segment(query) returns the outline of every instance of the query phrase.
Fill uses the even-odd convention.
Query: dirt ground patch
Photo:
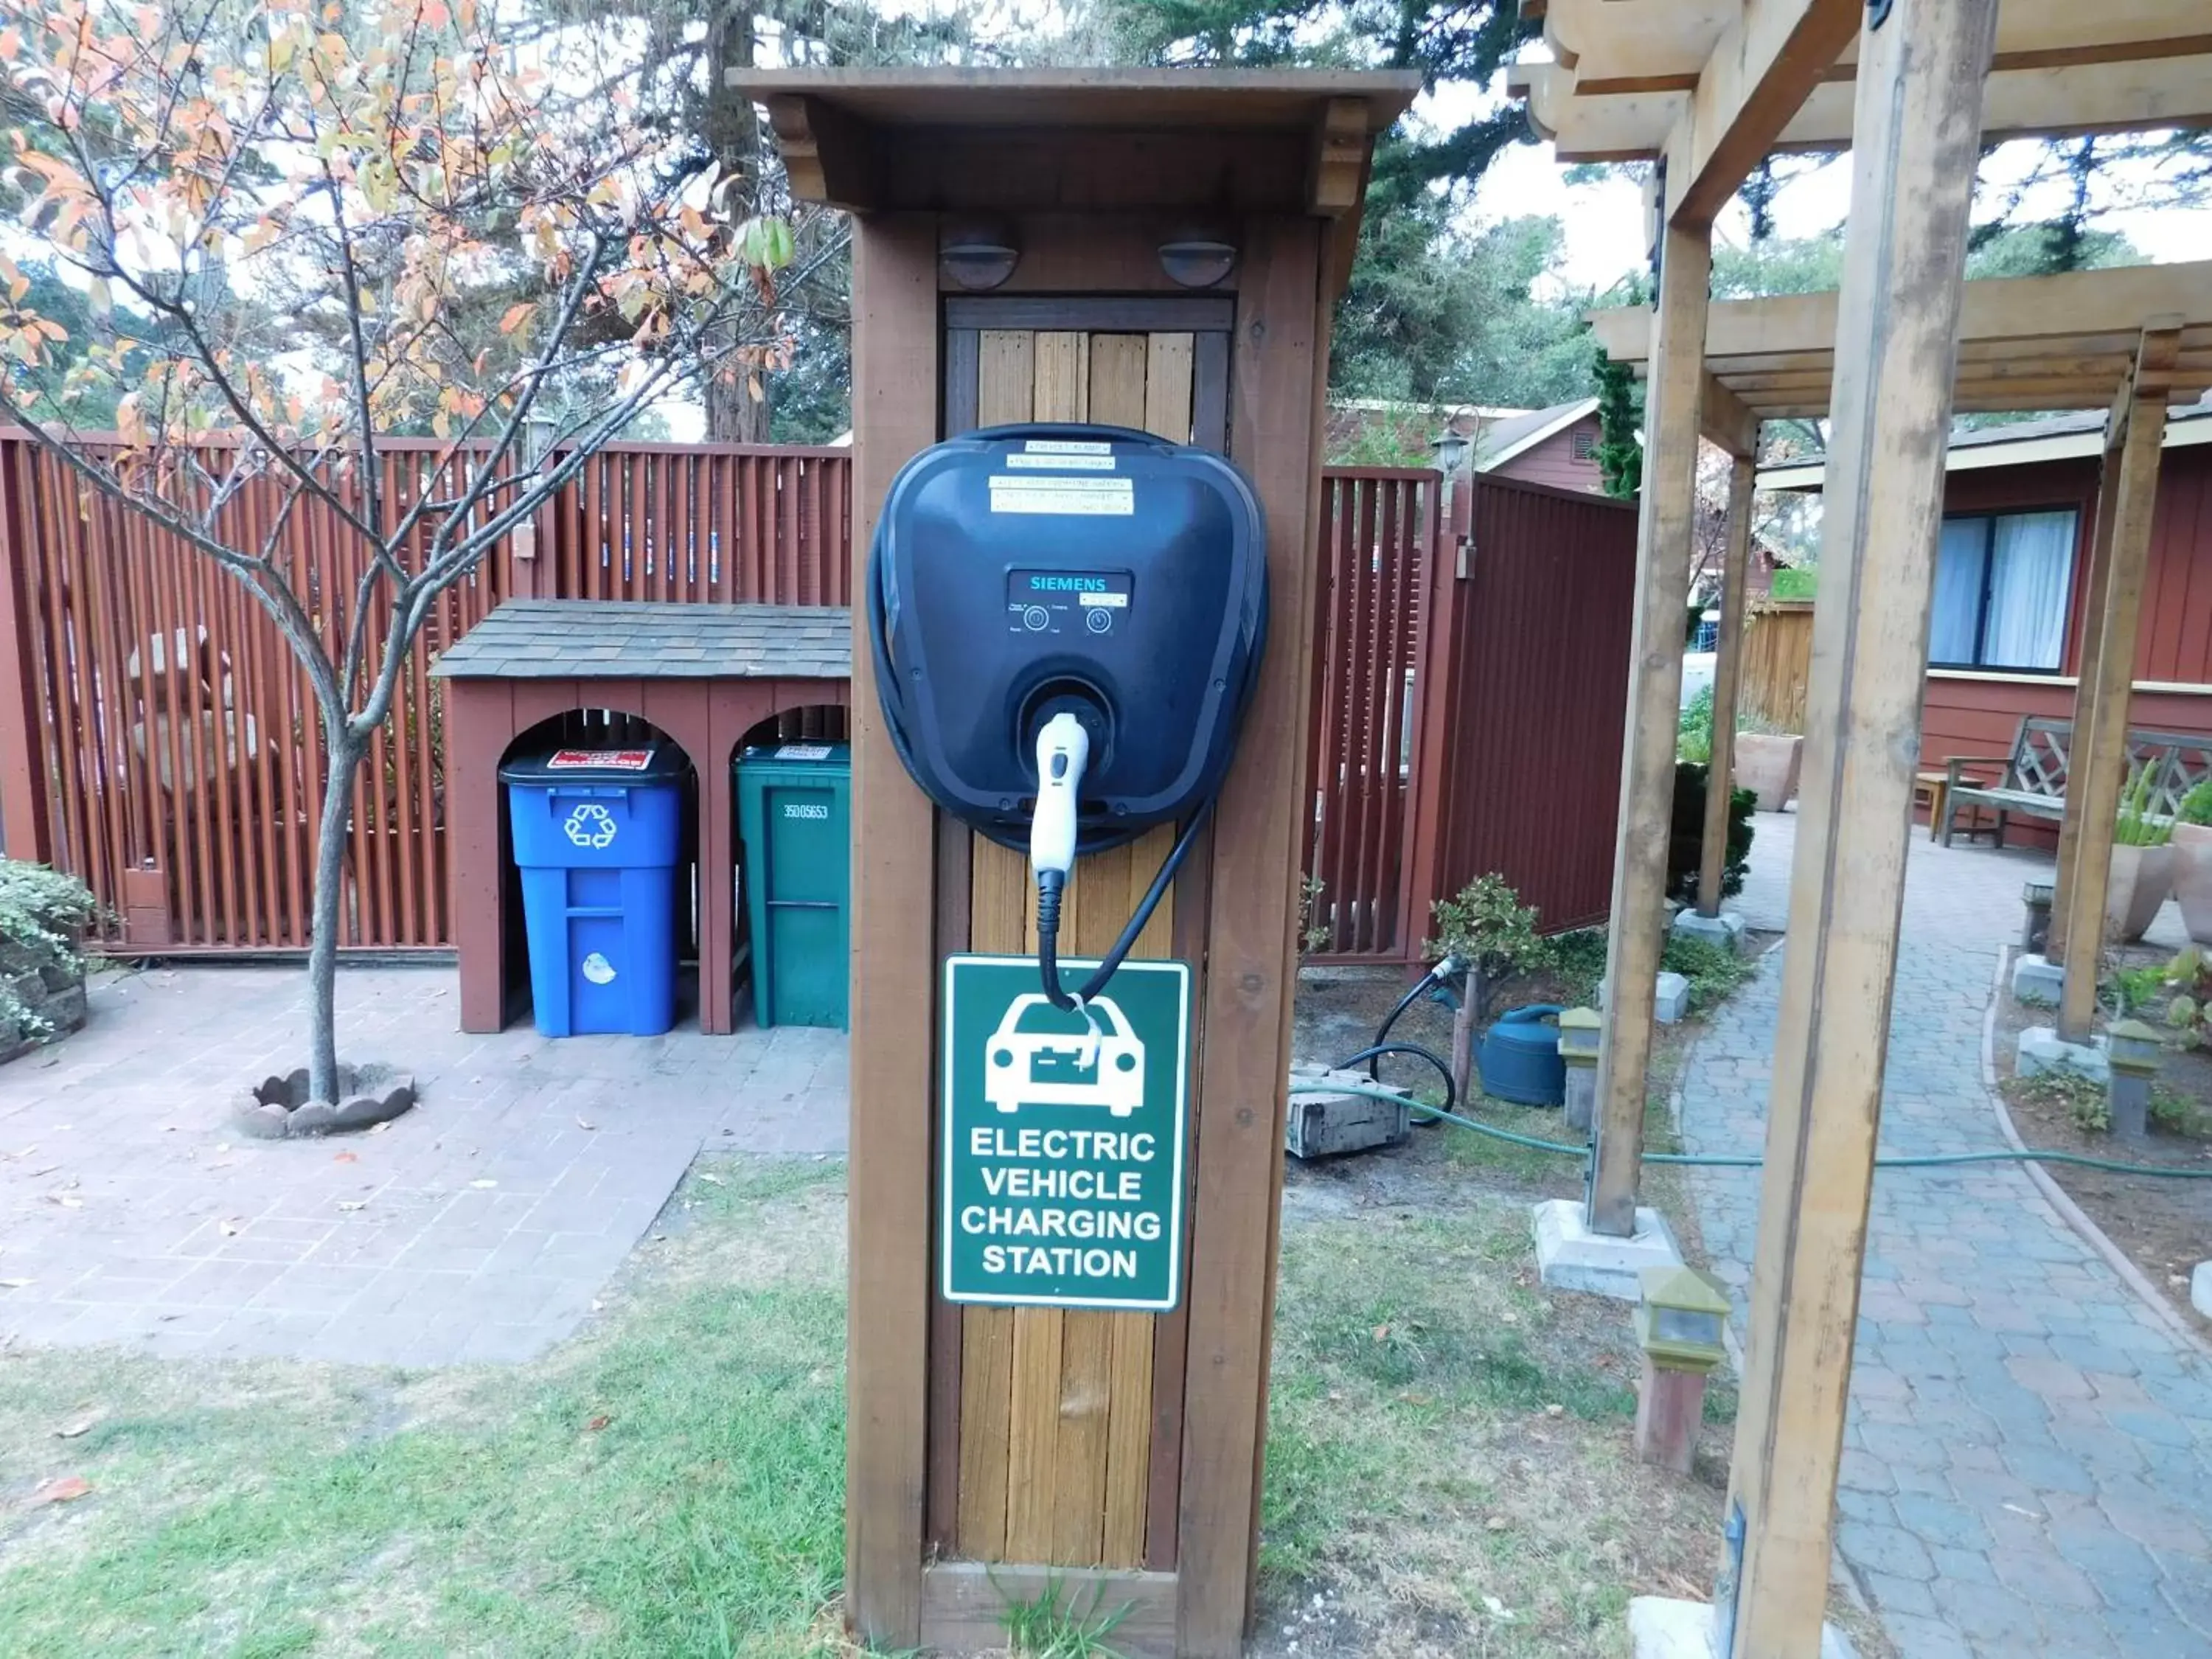
[[[2081,1124],[2075,1113],[2092,1111],[2103,1090],[2069,1079],[2015,1076],[2018,1036],[2026,1027],[2051,1024],[2052,1009],[2020,1003],[2008,990],[2000,993],[1993,1056],[2005,1101],[2018,1133],[2031,1147],[2179,1169],[2212,1167],[2212,1055],[2170,1047],[2162,1062],[2157,1097],[2167,1121],[2136,1140]],[[2212,1336],[2212,1323],[2191,1308],[2188,1286],[2193,1264],[2212,1256],[2212,1180],[2184,1180],[2106,1172],[2055,1164],[2045,1166],[2048,1173],[2198,1331]],[[2163,953],[2135,949],[2118,953],[2122,967],[2141,967],[2160,961]],[[2101,1012],[2096,1024],[2100,1031],[2108,1021]]]

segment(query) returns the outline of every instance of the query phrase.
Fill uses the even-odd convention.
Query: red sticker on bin
[[[651,763],[652,752],[648,750],[562,750],[552,755],[547,763],[548,770],[587,769],[605,769],[640,772],[646,770]]]

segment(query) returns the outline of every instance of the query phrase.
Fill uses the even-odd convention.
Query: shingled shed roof
[[[848,678],[852,662],[850,613],[838,607],[574,600],[514,599],[504,602],[439,658],[431,673],[447,678]]]

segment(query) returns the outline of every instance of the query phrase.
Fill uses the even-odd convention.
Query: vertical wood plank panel
[[[1188,1372],[1179,1522],[1178,1634],[1182,1651],[1195,1659],[1239,1653],[1252,1585],[1283,1146],[1281,1116],[1292,992],[1295,897],[1310,656],[1311,539],[1318,514],[1320,403],[1329,312],[1322,289],[1322,227],[1309,219],[1249,221],[1239,306],[1231,451],[1247,469],[1269,523],[1272,633],[1242,744],[1217,807],[1200,1085],[1188,1299]]]
[[[885,1646],[912,1646],[919,1641],[927,1425],[930,1214],[927,1176],[932,1158],[933,997],[917,989],[934,983],[933,808],[900,767],[876,698],[869,653],[854,653],[852,702],[854,751],[852,1069],[848,1352],[847,1611],[857,1632]],[[855,501],[852,557],[863,560],[882,501],[897,467],[935,439],[939,389],[934,222],[925,215],[879,216],[863,226],[854,251]]]

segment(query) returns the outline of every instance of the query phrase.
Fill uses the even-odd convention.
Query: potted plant
[[[1754,792],[1758,811],[1779,812],[1796,793],[1802,762],[1802,735],[1782,732],[1760,716],[1741,717],[1734,742],[1734,784],[1738,787]]]
[[[1431,907],[1436,937],[1424,948],[1434,960],[1450,955],[1468,964],[1455,1019],[1450,1060],[1455,1088],[1462,1099],[1468,1096],[1475,1036],[1488,1022],[1492,1000],[1500,984],[1510,976],[1547,967],[1552,960],[1552,944],[1536,932],[1540,921],[1536,908],[1521,904],[1516,890],[1499,874],[1490,873],[1477,878],[1451,899],[1436,901]]]
[[[99,913],[97,901],[80,880],[40,865],[0,858],[0,1064],[81,1028],[86,1018],[83,963],[77,949],[78,932]]]
[[[2172,820],[2149,811],[2151,781],[2148,766],[2136,766],[2124,793],[2116,823],[2106,897],[2107,927],[2124,944],[2142,939],[2172,889],[2173,876]]]
[[[2172,885],[2190,939],[2197,944],[2212,944],[2212,776],[2192,787],[2180,799],[2172,830]]]

